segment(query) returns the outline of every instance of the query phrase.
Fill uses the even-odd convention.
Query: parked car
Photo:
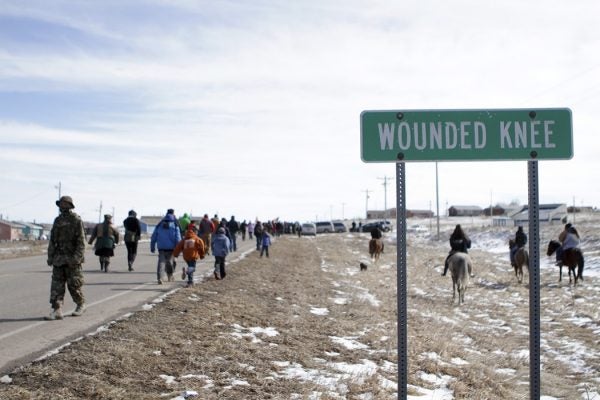
[[[408,227],[407,228],[407,232],[414,233],[424,233],[429,231],[428,228],[422,225],[416,224],[415,224]]]
[[[337,222],[333,222],[334,230],[336,233],[340,233],[347,232],[348,230],[346,226],[343,222],[339,221],[335,221]]]
[[[374,230],[375,228],[379,227],[379,229],[383,232],[389,232],[391,229],[391,223],[388,221],[378,221],[374,222],[370,222],[362,225],[362,232],[370,232]]]
[[[317,232],[316,225],[313,223],[303,223],[301,226],[302,230],[301,233],[304,237],[304,235],[316,236]]]
[[[334,231],[334,227],[332,222],[330,221],[321,221],[315,223],[316,227],[317,233],[333,233]]]

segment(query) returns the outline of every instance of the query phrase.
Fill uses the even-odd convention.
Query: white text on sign
[[[459,149],[463,150],[478,149],[484,149],[488,141],[488,134],[486,125],[480,121],[462,121],[458,122],[422,122],[378,123],[380,150],[392,150],[396,149],[405,150],[414,149],[419,150],[432,149],[448,150]],[[555,121],[551,120],[535,121],[499,121],[498,130],[499,134],[497,138],[501,149],[528,149],[555,148],[556,144],[552,142],[553,128]]]

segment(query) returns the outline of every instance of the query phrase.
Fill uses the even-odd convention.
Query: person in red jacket
[[[202,239],[196,235],[192,229],[188,229],[185,233],[184,239],[181,240],[176,246],[173,252],[173,256],[177,257],[183,252],[183,257],[187,264],[187,268],[182,268],[182,279],[185,279],[187,274],[187,287],[193,287],[193,277],[196,267],[196,263],[198,259],[204,259],[206,252],[204,243]]]

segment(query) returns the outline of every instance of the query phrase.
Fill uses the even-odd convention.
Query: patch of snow
[[[312,307],[310,311],[313,314],[317,315],[324,316],[329,314],[329,310],[326,308],[324,308]]]
[[[176,378],[173,376],[162,374],[158,376],[163,379],[167,385],[171,384],[176,382]]]
[[[368,346],[359,342],[355,340],[357,338],[355,337],[345,337],[329,336],[329,337],[333,342],[341,345],[350,350],[364,349],[368,349]]]
[[[507,375],[515,375],[516,371],[515,369],[509,368],[499,368],[501,369],[496,369],[496,372],[500,374]]]

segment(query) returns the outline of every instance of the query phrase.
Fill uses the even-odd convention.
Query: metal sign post
[[[405,162],[396,162],[397,214],[396,220],[397,234],[397,326],[398,358],[397,362],[398,388],[398,399],[406,399],[408,394],[407,390],[408,360],[407,351],[408,347],[407,330],[407,282],[406,237],[406,193],[405,189],[406,183]]]
[[[540,267],[539,240],[539,207],[538,178],[538,170],[537,161],[528,161],[528,177],[529,207],[528,211],[529,223],[529,233],[530,237],[529,246],[529,277],[530,281],[529,296],[530,330],[530,399],[539,399],[541,390],[540,369],[540,337],[541,333],[540,322],[540,275],[539,271]]]

